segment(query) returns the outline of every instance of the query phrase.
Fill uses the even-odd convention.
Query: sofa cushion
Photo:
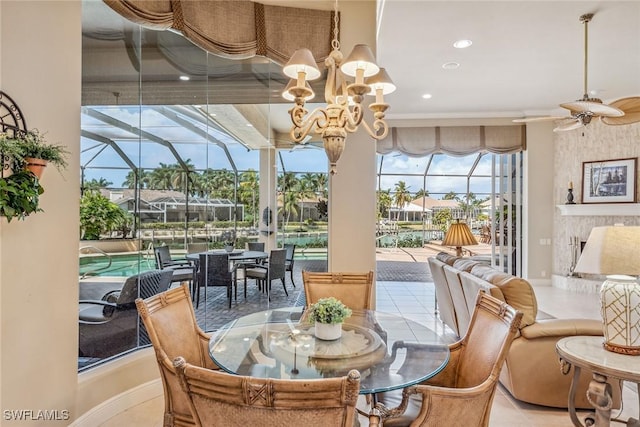
[[[451,266],[453,265],[456,260],[460,259],[460,257],[444,252],[440,252],[436,255],[436,259]]]
[[[538,309],[537,302],[534,291],[529,282],[524,279],[505,273],[488,266],[482,265],[475,265],[470,273],[500,288],[506,303],[523,313],[521,328],[535,323]]]
[[[454,268],[460,271],[470,272],[474,266],[478,265],[478,261],[474,261],[468,258],[460,258],[456,260],[455,260],[453,264]]]

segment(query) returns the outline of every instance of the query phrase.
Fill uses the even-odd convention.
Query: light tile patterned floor
[[[438,320],[434,312],[434,284],[422,282],[377,282],[377,310],[399,314],[425,324],[443,335],[451,334],[451,331]],[[503,388],[499,387],[493,404],[490,423],[490,427],[564,427],[572,425],[566,410],[553,409],[531,405],[514,400]],[[578,294],[550,287],[537,287],[536,292],[540,309],[555,317],[562,318],[576,317],[599,318],[597,294]],[[148,427],[160,427],[162,423],[163,401],[161,396],[139,405],[138,405],[102,424],[103,427],[121,427],[125,426]],[[627,384],[623,391],[625,407],[622,415],[625,419],[630,416],[638,418],[638,398],[634,388]],[[581,419],[587,412],[581,412]],[[366,425],[366,420],[362,420],[362,425]]]

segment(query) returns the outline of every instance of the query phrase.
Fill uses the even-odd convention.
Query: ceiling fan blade
[[[531,123],[548,121],[552,121],[566,119],[571,118],[567,116],[542,116],[540,117],[532,117],[528,118],[516,119],[512,120],[512,122],[517,123]]]
[[[560,104],[561,107],[568,109],[574,113],[580,113],[591,112],[593,115],[607,117],[622,117],[626,113],[620,109],[603,103],[584,100],[578,100],[576,101]]]
[[[618,108],[626,114],[621,117],[602,117],[602,122],[608,125],[625,125],[640,122],[640,97],[625,97],[608,104],[614,107]]]
[[[583,122],[578,119],[572,119],[572,120],[560,125],[553,129],[554,132],[559,132],[568,131],[572,130],[577,129],[583,126]]]

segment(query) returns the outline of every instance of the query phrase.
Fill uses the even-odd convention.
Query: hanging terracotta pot
[[[34,174],[39,180],[41,177],[43,172],[45,167],[46,167],[48,162],[46,160],[33,158],[25,158],[26,163],[25,168]]]

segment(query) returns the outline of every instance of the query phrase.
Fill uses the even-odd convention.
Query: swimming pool
[[[145,253],[122,253],[118,254],[109,254],[112,263],[109,263],[109,258],[103,255],[94,255],[79,257],[79,277],[109,276],[116,277],[128,277],[143,272],[155,269],[156,265],[153,256]],[[326,248],[309,248],[297,247],[295,253],[295,259],[308,260],[327,260],[327,255]]]
[[[156,268],[154,259],[145,254],[110,254],[111,264],[107,256],[88,256],[79,258],[79,272],[80,276],[105,276],[128,277],[146,271],[152,270]]]

